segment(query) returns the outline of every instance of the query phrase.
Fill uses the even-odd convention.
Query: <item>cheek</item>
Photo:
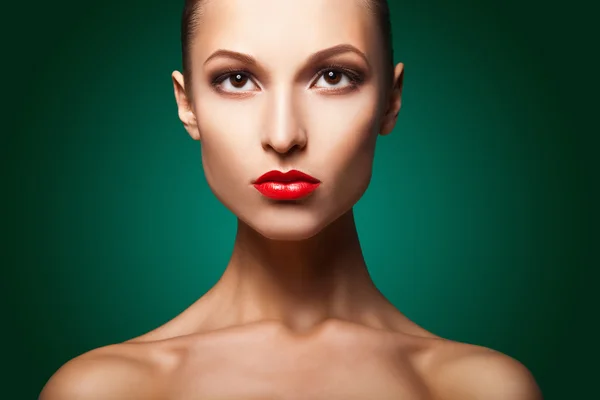
[[[315,103],[314,117],[311,123],[314,155],[320,167],[331,179],[331,184],[335,186],[335,190],[341,190],[345,191],[367,185],[370,178],[379,121],[379,105],[376,90],[370,89],[342,99],[325,99]]]
[[[200,137],[204,173],[209,184],[219,197],[219,192],[233,190],[246,182],[249,178],[247,175],[248,167],[259,161],[252,158],[247,150],[255,145],[253,141],[255,128],[252,123],[256,120],[251,109],[242,104],[232,107],[231,103],[220,101],[211,101],[210,96],[205,96],[208,98],[198,104],[196,108]]]
[[[344,203],[351,203],[350,206],[357,202],[366,190],[370,182],[371,176],[377,136],[375,116],[372,114],[361,119],[355,119],[353,126],[348,126],[347,137],[350,139],[341,143],[339,150],[335,154],[337,167],[338,167],[334,190],[343,194]]]

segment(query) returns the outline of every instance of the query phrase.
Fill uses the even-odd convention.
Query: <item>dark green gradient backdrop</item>
[[[590,178],[591,152],[574,117],[586,109],[585,101],[575,107],[569,89],[586,67],[573,68],[573,55],[587,48],[580,37],[584,12],[567,5],[555,7],[546,2],[392,1],[396,60],[406,63],[405,97],[395,133],[379,140],[373,182],[355,211],[367,261],[378,287],[407,315],[426,328],[445,337],[492,347],[519,359],[533,371],[548,399],[579,399],[593,374],[580,368],[586,341],[569,337],[582,334],[581,317],[597,316],[586,281],[592,262]],[[202,173],[199,145],[188,137],[178,119],[169,74],[180,67],[179,22],[182,1],[123,0],[95,2],[73,1],[51,2],[33,1],[7,8],[8,24],[2,28],[6,42],[4,86],[9,98],[2,141],[2,161],[10,194],[5,197],[3,275],[4,316],[10,341],[7,349],[14,377],[7,385],[14,398],[34,398],[50,375],[65,361],[92,348],[130,338],[158,326],[182,311],[216,282],[229,258],[236,220],[211,194]],[[565,78],[566,63],[572,67]]]

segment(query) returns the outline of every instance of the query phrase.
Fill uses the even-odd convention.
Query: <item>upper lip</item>
[[[282,183],[303,181],[313,183],[319,183],[319,180],[307,174],[297,170],[291,170],[287,172],[283,172],[274,170],[268,172],[257,178],[254,184],[258,184],[266,182],[280,182]]]

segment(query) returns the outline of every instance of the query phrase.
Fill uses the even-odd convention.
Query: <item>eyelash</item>
[[[332,63],[320,68],[316,75],[320,78],[325,72],[330,71],[340,72],[344,74],[349,78],[351,87],[354,88],[364,82],[364,76],[360,73],[338,64]]]
[[[342,73],[347,76],[350,82],[349,87],[351,89],[356,89],[360,84],[364,82],[364,78],[362,74],[339,64],[332,63],[324,66],[319,69],[313,82],[317,82],[317,79],[321,78],[326,72],[331,71]],[[243,68],[242,69],[228,68],[225,71],[212,79],[211,85],[216,88],[226,80],[236,74],[241,74],[251,80],[252,73],[248,70]]]

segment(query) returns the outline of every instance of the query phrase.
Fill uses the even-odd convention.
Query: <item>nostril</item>
[[[305,132],[301,130],[292,133],[276,135],[276,134],[266,137],[262,144],[264,149],[270,148],[278,153],[283,154],[300,151],[306,147],[307,141],[307,136]]]
[[[298,144],[294,143],[289,144],[285,143],[273,143],[269,145],[268,146],[266,146],[271,148],[276,152],[280,154],[286,154],[296,152],[300,150],[301,148]]]

